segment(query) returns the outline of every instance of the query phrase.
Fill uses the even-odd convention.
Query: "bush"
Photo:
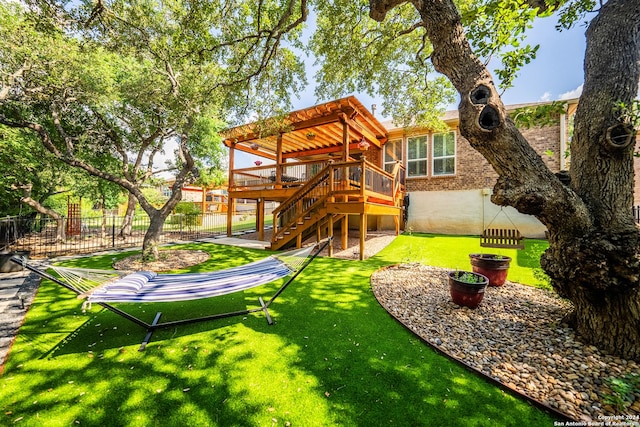
[[[174,210],[174,215],[167,221],[171,224],[181,224],[189,230],[192,230],[194,227],[202,225],[202,216],[199,207],[190,202],[179,202]]]

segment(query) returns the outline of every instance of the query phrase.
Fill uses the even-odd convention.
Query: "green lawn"
[[[69,292],[45,280],[14,345],[0,382],[0,425],[55,426],[83,425],[98,426],[369,426],[390,425],[413,426],[553,426],[551,416],[511,396],[436,353],[396,322],[376,301],[369,287],[369,277],[379,266],[408,261],[418,261],[437,266],[468,269],[468,252],[480,252],[478,238],[423,235],[401,236],[377,256],[365,261],[317,258],[276,301],[270,310],[277,323],[270,327],[261,313],[191,325],[156,332],[144,353],[136,351],[145,333],[141,328],[97,306],[83,315],[80,302]],[[164,320],[256,306],[257,296],[267,296],[278,287],[278,283],[221,298],[184,303],[120,306],[150,320],[161,309]],[[204,271],[246,263],[264,256],[266,252],[212,244],[192,244],[182,246],[211,252],[212,259],[190,270]],[[528,250],[500,252],[515,257],[509,279],[532,280],[537,256],[546,243],[527,241]],[[94,268],[108,268],[112,255],[74,260],[73,265]]]

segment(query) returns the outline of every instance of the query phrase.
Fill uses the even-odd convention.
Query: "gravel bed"
[[[371,283],[375,296],[385,309],[408,328],[427,342],[455,358],[509,387],[561,412],[583,424],[613,421],[625,426],[640,426],[640,393],[636,391],[623,396],[614,392],[610,387],[611,379],[640,375],[639,363],[603,354],[594,347],[580,344],[573,331],[561,321],[571,308],[570,303],[551,292],[507,281],[503,287],[488,287],[479,307],[474,310],[458,306],[451,301],[446,275],[447,270],[415,264],[404,264],[381,269],[372,275]],[[620,397],[616,403],[610,399]]]

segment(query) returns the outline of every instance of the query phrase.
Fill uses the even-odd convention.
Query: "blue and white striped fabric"
[[[151,272],[140,272],[134,273],[96,289],[88,295],[87,302],[91,303],[128,302],[168,302],[189,300],[219,296],[259,286],[289,275],[294,270],[275,256],[271,256],[255,262],[237,267],[205,273],[171,274],[158,274]]]

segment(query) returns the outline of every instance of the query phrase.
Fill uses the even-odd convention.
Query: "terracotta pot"
[[[452,271],[448,273],[448,278],[451,298],[454,303],[461,306],[465,306],[471,308],[475,308],[479,305],[483,298],[489,281],[487,277],[477,273],[461,271]],[[461,276],[465,274],[465,273],[476,277],[477,283],[470,283],[460,280]]]
[[[493,254],[488,254],[474,253],[469,255],[472,267],[472,271],[488,277],[489,281],[489,286],[502,286],[506,280],[510,263],[512,259],[510,257]]]

